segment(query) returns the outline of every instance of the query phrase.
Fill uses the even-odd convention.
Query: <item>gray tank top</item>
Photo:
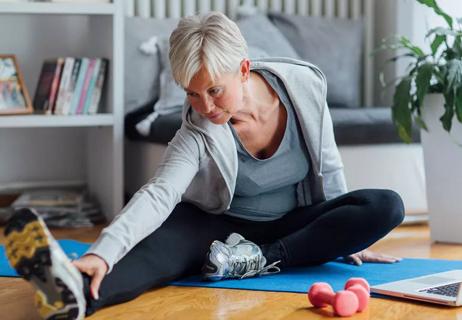
[[[270,72],[265,70],[251,70],[257,72],[265,78],[278,95],[287,112],[287,121],[284,136],[277,150],[269,159],[257,159],[245,149],[233,127],[229,124],[235,140],[238,154],[238,171],[235,192],[230,208],[225,214],[245,219],[256,221],[268,221],[280,218],[290,211],[297,207],[297,185],[309,173],[309,163],[307,151],[295,113],[285,88],[280,79]]]

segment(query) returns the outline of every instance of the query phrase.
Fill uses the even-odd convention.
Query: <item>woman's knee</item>
[[[387,226],[391,229],[399,225],[404,220],[404,205],[401,196],[394,191],[386,189],[365,189],[363,190],[358,190],[356,196],[360,198],[361,202],[365,205],[367,212],[373,219],[375,223],[380,222],[380,226]]]
[[[376,210],[384,219],[384,223],[388,222],[389,227],[393,228],[399,225],[403,221],[405,212],[404,205],[401,196],[396,192],[392,190],[384,189],[376,189],[375,192],[375,204]]]

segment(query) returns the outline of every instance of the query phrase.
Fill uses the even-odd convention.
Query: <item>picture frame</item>
[[[0,55],[0,115],[29,114],[33,112],[33,109],[29,94],[26,86],[15,55]]]

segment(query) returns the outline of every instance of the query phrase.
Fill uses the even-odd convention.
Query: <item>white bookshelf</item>
[[[107,218],[112,219],[123,206],[123,129],[124,109],[123,102],[124,56],[124,4],[123,0],[115,0],[111,3],[95,4],[21,2],[17,3],[0,2],[0,54],[15,54],[30,95],[34,96],[39,75],[43,61],[48,58],[63,57],[103,57],[109,59],[109,68],[99,113],[92,115],[22,115],[0,116],[0,190],[14,189],[18,186],[22,186],[86,184],[90,192],[97,197]]]

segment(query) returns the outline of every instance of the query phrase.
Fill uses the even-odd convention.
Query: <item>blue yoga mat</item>
[[[170,283],[170,285],[217,288],[238,289],[306,293],[313,282],[324,281],[330,283],[334,290],[340,290],[350,277],[364,277],[372,285],[435,273],[456,269],[462,269],[462,261],[430,259],[413,259],[407,258],[398,263],[391,264],[365,263],[361,266],[351,265],[336,261],[315,267],[289,268],[278,274],[239,280],[227,280],[215,282],[202,282],[198,275]],[[74,258],[81,256],[89,248],[90,244],[71,240],[58,240],[67,255]],[[0,276],[18,277],[16,273],[9,265],[5,253],[5,247],[0,245]]]
[[[89,247],[90,247],[91,243],[86,243],[73,240],[57,240],[64,251],[71,259],[75,259],[79,257],[85,253]],[[18,277],[18,275],[14,269],[10,266],[5,253],[5,246],[1,244],[0,249],[0,276],[7,277]]]
[[[306,293],[309,287],[315,282],[323,281],[329,283],[335,291],[342,289],[346,281],[351,277],[363,277],[372,285],[440,272],[456,269],[462,269],[462,261],[427,259],[411,259],[409,258],[393,264],[371,263],[364,263],[360,266],[352,265],[337,261],[314,267],[292,268],[287,269],[277,274],[238,280],[229,280],[214,282],[202,282],[198,276],[191,277],[179,281],[171,282],[172,285],[216,288],[241,289],[267,291],[278,291],[285,292]]]

